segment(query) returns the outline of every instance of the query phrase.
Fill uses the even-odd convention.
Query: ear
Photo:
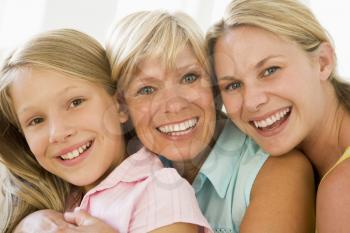
[[[330,43],[326,42],[322,42],[317,50],[317,61],[319,69],[320,80],[328,80],[331,74],[335,67],[335,57],[334,50]]]
[[[126,102],[122,94],[115,94],[115,98],[117,103],[116,103],[118,108],[119,120],[122,124],[127,122],[129,118],[129,116],[127,108]]]

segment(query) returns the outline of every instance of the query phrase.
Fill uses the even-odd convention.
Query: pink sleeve
[[[198,205],[193,188],[188,182],[179,175],[175,169],[169,168],[164,168],[155,172],[151,178],[144,193],[136,205],[130,226],[129,232],[137,233],[140,232],[148,232],[164,226],[179,222],[195,224],[203,228],[201,232],[212,232],[208,223],[202,214]]]

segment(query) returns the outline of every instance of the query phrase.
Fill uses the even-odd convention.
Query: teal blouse
[[[215,232],[227,233],[231,232],[238,233],[240,225],[250,200],[250,193],[255,179],[259,171],[268,157],[268,154],[263,151],[253,140],[243,133],[231,122],[227,122],[215,145],[200,170],[192,185],[195,191],[198,202],[202,212]]]

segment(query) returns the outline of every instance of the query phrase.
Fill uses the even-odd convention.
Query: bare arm
[[[317,212],[316,214],[317,218],[316,220],[318,233],[346,233],[350,232],[350,223],[349,219],[350,213],[350,160],[346,160],[337,166],[323,181],[320,185],[318,190],[317,197]]]
[[[150,232],[151,233],[180,233],[178,232],[185,233],[198,233],[199,231],[199,229],[197,225],[195,225],[187,223],[173,223],[175,224],[168,225],[157,229]]]
[[[250,199],[250,203],[241,225],[240,232],[243,233],[307,233],[314,232],[315,212],[315,197],[313,171],[309,162],[301,152],[293,151],[278,157],[269,157],[260,171],[253,186]]]

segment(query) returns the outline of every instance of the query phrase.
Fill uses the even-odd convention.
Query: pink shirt
[[[189,183],[179,175],[175,169],[171,168],[164,168],[158,157],[145,149],[145,147],[125,160],[104,180],[94,188],[88,191],[81,203],[80,208],[87,211],[92,215],[103,220],[121,233],[131,232],[136,233],[143,233],[151,231],[166,225],[172,224],[178,222],[190,223],[204,227],[204,232],[212,232],[209,225],[203,216],[198,206],[193,189]]]

